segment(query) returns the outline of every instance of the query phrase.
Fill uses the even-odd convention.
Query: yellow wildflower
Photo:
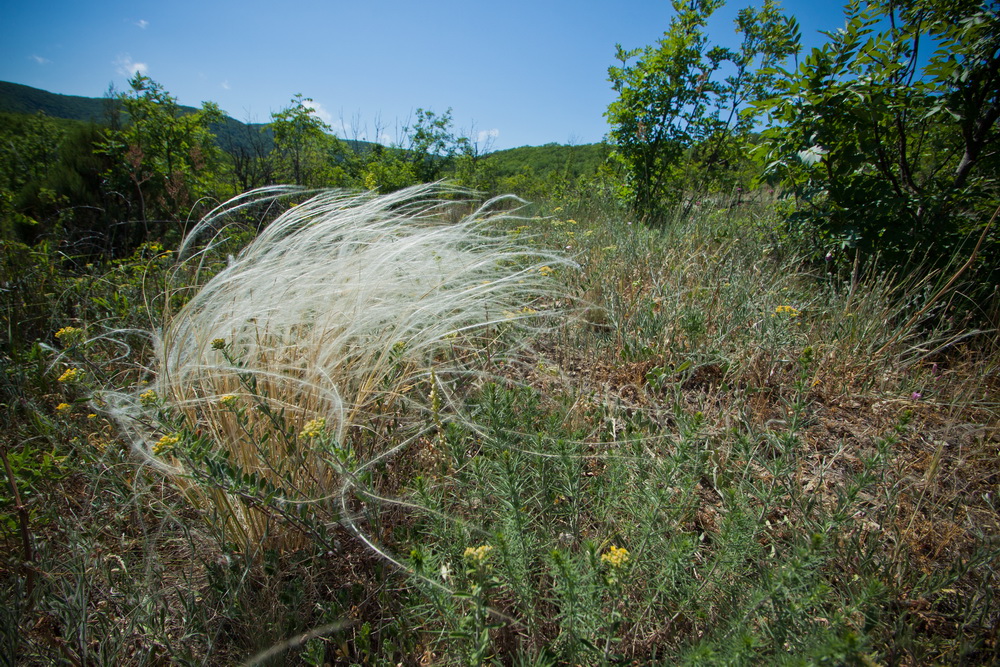
[[[533,315],[538,313],[537,310],[528,306],[524,306],[517,311],[503,310],[503,316],[507,319],[515,319],[527,315]]]
[[[158,455],[167,451],[179,442],[180,438],[179,436],[174,434],[175,435],[165,435],[160,438],[158,442],[153,445],[152,452],[154,455]]]
[[[539,273],[544,276],[549,276],[554,273],[554,269],[546,265],[545,265],[538,269]]]
[[[798,317],[800,313],[797,309],[789,305],[782,305],[775,308],[775,314],[778,315],[782,314],[786,314],[790,317]]]
[[[222,396],[219,400],[220,404],[224,406],[231,406],[236,403],[237,397],[234,395],[229,394]]]
[[[221,350],[225,348],[226,343],[225,339],[221,338],[217,338],[212,340],[211,345],[213,349],[217,350]]]
[[[77,341],[82,333],[82,330],[76,327],[68,326],[60,329],[54,334],[56,339],[58,339],[65,343],[73,344]]]
[[[488,557],[493,548],[491,545],[482,545],[478,547],[469,547],[464,550],[463,557],[466,559],[473,562],[478,565],[481,565]]]
[[[71,405],[64,402],[57,405],[55,409],[61,413],[65,413],[71,410]]]
[[[80,377],[81,373],[80,369],[76,368],[69,368],[58,378],[58,382],[63,383],[71,383],[77,381]]]
[[[629,553],[627,549],[612,545],[609,550],[601,555],[601,561],[606,563],[613,568],[620,568],[629,561]]]
[[[139,399],[142,406],[147,407],[154,405],[158,399],[158,395],[154,390],[150,389],[140,395]]]
[[[305,424],[300,434],[300,437],[310,439],[318,437],[321,435],[326,426],[325,418],[320,417],[309,421]]]

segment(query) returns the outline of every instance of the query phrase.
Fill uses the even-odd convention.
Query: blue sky
[[[307,0],[295,2],[210,0],[100,0],[96,1],[7,0],[0,14],[0,79],[64,94],[100,97],[111,84],[122,90],[130,73],[139,69],[160,83],[183,104],[195,106],[208,99],[237,119],[266,122],[271,112],[286,107],[297,92],[313,99],[320,115],[342,136],[392,141],[395,129],[420,107],[440,112],[452,107],[455,128],[498,149],[552,142],[581,144],[599,141],[608,130],[603,114],[613,97],[606,71],[613,62],[616,42],[629,49],[655,43],[668,25],[672,10],[667,0],[551,0],[486,2],[441,0]],[[818,30],[835,30],[843,25],[842,3],[825,0],[787,0],[783,7],[799,19],[806,47],[825,41]],[[709,35],[718,43],[736,46],[732,18],[751,0],[731,1],[714,16]]]

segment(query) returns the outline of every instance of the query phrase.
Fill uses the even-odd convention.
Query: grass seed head
[[[307,493],[329,494],[339,481],[317,469],[325,465],[320,454],[307,450],[288,458],[289,448],[267,448],[267,461],[253,442],[273,431],[276,418],[288,424],[281,432],[311,440],[322,434],[339,443],[351,442],[351,426],[372,415],[406,403],[418,403],[416,414],[437,414],[447,402],[447,377],[475,377],[485,356],[495,362],[500,349],[484,356],[480,350],[507,330],[531,328],[564,299],[564,290],[552,276],[560,268],[576,266],[563,256],[517,243],[496,224],[509,216],[492,201],[471,212],[463,192],[439,184],[418,186],[388,195],[321,192],[282,213],[220,271],[193,291],[188,283],[177,288],[190,296],[179,311],[169,315],[157,347],[160,372],[156,389],[140,395],[139,402],[147,408],[163,405],[183,412],[186,423],[206,434],[251,473],[318,486]],[[202,221],[183,244],[178,275],[196,275],[225,235],[220,229],[229,214],[240,211],[253,198],[244,196]],[[427,380],[433,370],[436,374],[433,411],[424,394],[407,390]],[[233,395],[246,396],[253,410],[231,410]],[[369,443],[368,455],[381,456],[377,443]],[[200,251],[195,240],[215,234]],[[260,193],[265,200],[275,192]]]

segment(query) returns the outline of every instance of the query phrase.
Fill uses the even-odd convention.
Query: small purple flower
[[[923,395],[919,392],[913,392],[911,395],[911,399],[915,401],[921,399]]]
[[[832,252],[828,252],[825,256],[825,261],[830,262],[833,260],[833,256]]]

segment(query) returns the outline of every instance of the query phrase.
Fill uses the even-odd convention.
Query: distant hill
[[[111,98],[93,98],[58,94],[11,82],[0,82],[0,112],[30,114],[41,112],[50,117],[101,124],[106,123],[117,101]],[[211,129],[216,136],[218,145],[226,150],[246,144],[249,140],[248,130],[252,131],[263,126],[254,124],[248,125],[227,116],[221,123],[214,124]],[[190,113],[196,112],[196,108],[182,105],[181,110]],[[273,141],[271,136],[268,132],[265,137],[266,142]]]
[[[500,176],[512,176],[526,170],[543,177],[555,173],[575,178],[581,175],[595,172],[607,156],[608,148],[606,144],[562,145],[553,143],[535,147],[528,146],[491,152],[487,157]],[[21,84],[0,81],[0,112],[24,114],[43,113],[50,117],[85,122],[104,123],[117,101],[109,98],[94,98],[53,93]],[[224,120],[211,128],[221,148],[231,152],[239,147],[249,148],[250,135],[263,129],[266,150],[273,138],[265,124],[247,124],[227,116]],[[357,152],[368,150],[374,145],[370,142],[347,140],[348,145]],[[195,107],[181,106],[187,112],[197,112]]]
[[[40,111],[51,117],[81,121],[101,123],[107,117],[108,105],[115,102],[106,98],[93,98],[56,94],[16,83],[0,82],[0,112],[32,114]]]
[[[109,112],[117,102],[109,98],[93,98],[58,94],[15,83],[0,81],[0,112],[26,114],[43,113],[49,117],[101,124],[107,122]],[[238,147],[249,148],[250,135],[256,131],[264,130],[265,150],[269,150],[273,137],[265,124],[247,124],[227,116],[222,121],[212,125],[211,130],[216,136],[218,145],[224,150],[231,151]],[[371,146],[370,142],[356,141],[346,141],[356,151],[365,150]],[[193,107],[180,105],[183,111],[192,113],[198,110]]]
[[[499,176],[512,176],[526,169],[530,169],[534,174],[544,177],[554,174],[575,178],[587,174],[593,174],[607,158],[609,148],[605,143],[576,145],[564,145],[552,143],[536,147],[528,146],[498,151],[489,154],[488,159]]]

